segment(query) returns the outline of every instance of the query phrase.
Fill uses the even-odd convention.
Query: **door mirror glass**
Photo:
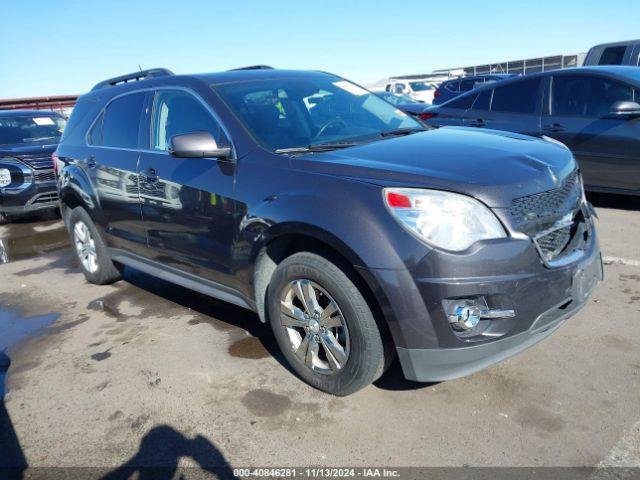
[[[220,148],[211,133],[202,131],[204,132],[195,132],[177,135],[171,137],[169,151],[171,155],[181,158],[213,158],[226,159],[230,157],[231,153],[231,149],[227,147]]]
[[[617,101],[612,104],[610,114],[610,118],[619,118],[623,119],[628,118],[633,118],[640,117],[640,104],[633,101]]]

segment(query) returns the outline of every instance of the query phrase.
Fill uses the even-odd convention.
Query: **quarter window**
[[[106,146],[133,149],[138,148],[138,140],[141,114],[144,106],[145,96],[145,92],[140,92],[127,95],[117,98],[108,105],[101,117],[95,125],[94,129],[99,129],[101,126],[101,132],[98,130],[92,131],[90,138],[92,142],[97,141],[94,144]]]
[[[624,55],[626,51],[626,46],[617,46],[613,47],[605,48],[602,54],[598,63],[600,65],[621,65],[623,61]]]
[[[552,104],[552,115],[600,117],[609,113],[613,104],[618,101],[634,101],[634,90],[631,86],[604,78],[583,76],[566,75],[553,77]]]
[[[535,112],[538,101],[538,95],[541,78],[535,78],[516,82],[500,87],[495,88],[492,101],[491,111],[523,114],[531,114]]]
[[[226,139],[219,124],[199,100],[189,93],[179,90],[161,90],[156,93],[155,97],[152,126],[152,145],[154,150],[167,151],[172,137],[178,135],[189,133],[205,131],[211,133],[219,146],[226,146],[230,143]]]

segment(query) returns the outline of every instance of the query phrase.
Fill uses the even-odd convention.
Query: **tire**
[[[269,320],[280,348],[291,367],[301,378],[315,388],[337,396],[345,396],[360,390],[374,381],[383,373],[385,364],[385,351],[383,339],[373,314],[363,295],[345,273],[338,266],[321,256],[308,252],[300,252],[287,258],[279,264],[273,275],[267,291]],[[307,313],[321,310],[325,314],[304,316],[305,304],[300,297],[308,296],[311,290],[315,295],[317,307],[306,309]],[[306,301],[307,306],[314,301]],[[331,310],[336,312],[330,316]]]
[[[12,217],[7,214],[3,212],[0,212],[0,225],[3,225],[11,223]]]
[[[68,224],[68,229],[70,234],[72,246],[79,262],[80,267],[86,279],[91,283],[99,285],[104,285],[113,283],[121,278],[120,273],[108,255],[105,245],[88,213],[82,207],[77,207],[69,213]]]

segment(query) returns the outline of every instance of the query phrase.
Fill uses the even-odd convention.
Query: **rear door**
[[[172,267],[227,285],[231,285],[235,241],[244,208],[239,207],[234,195],[235,161],[206,158],[175,158],[168,153],[170,139],[176,135],[188,133],[206,131],[212,134],[220,147],[230,145],[230,140],[211,110],[195,93],[178,88],[157,89],[153,102],[150,122],[149,149],[142,154],[140,162],[140,200],[152,258]]]
[[[97,202],[104,217],[108,242],[110,246],[140,253],[146,252],[146,232],[142,223],[137,187],[137,167],[140,155],[139,145],[143,113],[148,92],[134,92],[119,96],[109,102],[92,126],[87,137],[90,148],[90,155],[81,162],[88,174],[96,191]]]
[[[486,118],[480,115],[472,116],[468,119],[470,126],[480,126],[492,129],[510,131],[538,137],[541,133],[540,121],[543,86],[543,77],[537,77],[521,79],[494,88],[489,113],[485,112]],[[483,107],[487,104],[483,103]]]
[[[608,118],[612,104],[618,101],[633,101],[640,102],[640,90],[626,83],[601,76],[572,74],[568,75],[557,75],[552,79],[549,112],[543,116],[543,133],[564,143],[572,150],[580,165],[586,185],[609,188],[640,189],[640,119],[624,119]]]

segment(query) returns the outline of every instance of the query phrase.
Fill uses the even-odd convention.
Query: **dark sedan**
[[[453,125],[510,131],[529,135],[550,137],[562,143],[572,150],[582,170],[587,190],[640,195],[640,69],[636,67],[613,66],[569,69],[547,72],[506,80],[497,85],[488,85],[458,97],[441,105],[428,108],[420,118],[431,126]]]
[[[424,111],[426,107],[431,106],[427,103],[419,102],[405,95],[396,94],[389,92],[376,92],[374,94],[395,106],[400,110],[415,117],[419,116]]]

